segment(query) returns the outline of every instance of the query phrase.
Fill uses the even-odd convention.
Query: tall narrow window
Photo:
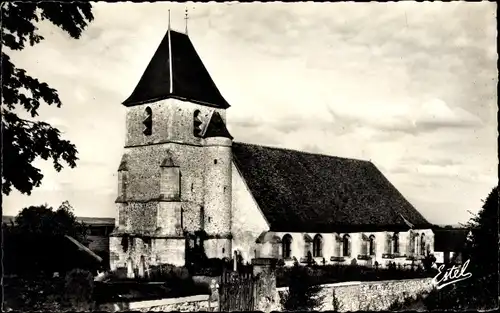
[[[350,236],[347,234],[346,233],[343,237],[342,244],[343,256],[345,256],[349,257],[351,253],[350,252]]]
[[[426,249],[425,234],[423,234],[421,235],[420,246],[421,244],[420,249],[420,253],[421,255],[425,255]]]
[[[335,245],[335,256],[337,257],[341,257],[342,245],[343,242],[341,237],[338,235],[334,235],[336,236]]]
[[[361,245],[360,254],[364,256],[368,255],[368,239],[365,234],[362,234],[361,237]]]
[[[204,229],[205,219],[205,213],[204,208],[202,205],[200,208],[200,221],[201,229]]]
[[[372,234],[369,238],[369,255],[373,256],[373,255],[377,254],[375,252],[375,236],[373,235]]]
[[[314,237],[313,244],[313,257],[322,257],[322,252],[323,240],[321,235],[319,234],[318,234]]]
[[[285,259],[289,259],[291,256],[291,249],[292,239],[291,235],[287,234],[283,237],[282,244],[282,248],[283,258]]]
[[[201,114],[199,110],[196,110],[193,115],[193,135],[196,137],[200,137],[202,129],[201,131],[201,128],[202,122],[200,118],[200,114]]]
[[[143,131],[143,133],[147,136],[151,135],[152,133],[152,111],[150,107],[147,107],[145,110],[145,118],[143,122],[143,123],[145,127]]]
[[[417,233],[413,234],[413,233],[411,234],[410,245],[411,247],[410,252],[412,255],[419,254],[420,249],[419,242],[419,234]]]
[[[393,238],[393,252],[394,254],[398,254],[399,252],[399,235],[396,231],[396,233],[394,233]]]
[[[310,250],[311,246],[310,242],[305,242],[304,247],[304,256],[306,257],[309,255],[307,254],[311,252]]]
[[[385,245],[385,250],[386,254],[392,254],[393,252],[393,238],[390,234],[386,234]]]

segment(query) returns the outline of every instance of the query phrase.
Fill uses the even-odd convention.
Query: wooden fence
[[[255,306],[256,282],[256,278],[251,271],[229,272],[225,270],[221,277],[219,287],[219,305],[220,311],[224,311],[228,312],[235,311],[253,311]]]

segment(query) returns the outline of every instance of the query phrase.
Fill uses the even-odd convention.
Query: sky
[[[125,141],[125,108],[121,104],[133,90],[167,30],[169,8],[172,28],[181,31],[185,30],[184,9],[189,9],[188,33],[197,51],[222,94],[232,107],[227,110],[228,129],[237,141],[281,147],[344,157],[371,160],[414,206],[433,224],[454,224],[466,221],[481,208],[482,202],[497,183],[497,99],[496,4],[492,2],[416,3],[407,1],[395,3],[235,3],[93,3],[94,20],[77,41],[48,22],[39,22],[38,27],[45,40],[20,52],[8,52],[16,65],[58,90],[63,107],[42,106],[39,118],[60,129],[64,136],[77,146],[79,160],[75,169],[67,167],[58,173],[53,169],[51,161],[35,161],[44,175],[43,183],[28,196],[14,191],[3,200],[4,215],[16,215],[24,206],[46,204],[56,207],[68,199],[78,216],[114,217],[117,185],[117,171]]]

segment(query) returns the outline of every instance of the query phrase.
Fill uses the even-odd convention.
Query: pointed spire
[[[174,98],[183,101],[188,101],[209,107],[225,109],[229,108],[230,106],[221,94],[196,51],[189,37],[185,34],[171,29],[170,12],[169,14],[168,30],[131,95],[122,103],[128,107],[157,101],[170,98]]]

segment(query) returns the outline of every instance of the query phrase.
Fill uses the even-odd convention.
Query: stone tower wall
[[[208,257],[213,258],[231,257],[232,253],[231,242],[231,224],[232,186],[232,152],[231,147],[232,141],[227,138],[217,138],[207,138],[205,142],[205,175],[204,212],[205,216],[204,221],[204,228],[210,239],[205,242],[205,251]]]
[[[185,254],[185,242],[180,238],[185,230],[192,232],[208,227],[207,232],[211,235],[207,247],[213,257],[231,256],[231,248],[230,232],[231,224],[231,141],[224,138],[219,138],[206,148],[206,140],[196,136],[194,132],[194,116],[197,111],[202,124],[200,128],[204,128],[213,111],[217,111],[225,122],[225,110],[213,108],[173,99],[169,99],[153,103],[127,107],[126,126],[126,141],[124,154],[126,154],[126,171],[120,175],[119,183],[121,188],[119,197],[117,227],[122,234],[145,236],[152,239],[152,246],[147,249],[136,247],[123,252],[120,237],[113,237],[110,241],[110,248],[115,260],[115,266],[122,266],[131,260],[133,264],[138,264],[140,255],[149,265],[156,262],[181,264]],[[150,108],[152,113],[152,132],[149,136],[143,133],[146,108]],[[167,156],[171,158],[174,167],[160,167]],[[217,159],[218,164],[213,164],[213,159]],[[206,218],[207,211],[211,218]]]
[[[207,122],[210,115],[213,110],[219,113],[224,121],[226,121],[225,110],[212,108],[174,99],[169,99],[147,104],[139,105],[127,108],[126,123],[126,147],[156,144],[164,142],[175,142],[193,145],[201,145],[204,140],[193,135],[193,119],[195,111],[200,111],[199,117],[203,123]],[[144,127],[143,122],[145,118],[145,111],[148,106],[152,111],[152,134],[148,136],[143,134]]]
[[[231,217],[232,183],[232,163],[231,140],[224,138],[208,138],[206,141],[204,162],[205,168],[205,192],[204,196],[205,212],[205,231],[210,235],[224,235],[231,231]]]

